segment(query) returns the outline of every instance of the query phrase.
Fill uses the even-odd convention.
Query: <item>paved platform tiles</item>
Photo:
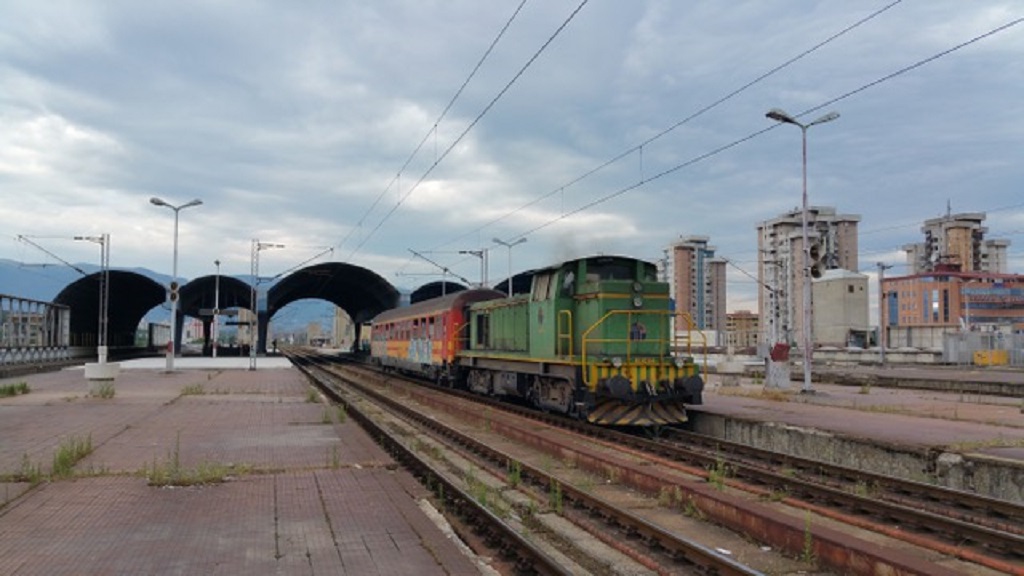
[[[123,370],[116,381],[113,399],[87,397],[88,385],[79,369],[12,379],[29,382],[30,394],[0,400],[0,474],[9,479],[30,465],[49,471],[54,453],[70,440],[90,441],[94,452],[76,464],[72,478],[45,481],[33,488],[25,482],[0,482],[0,574],[479,574],[479,570],[418,506],[424,490],[351,421],[325,423],[325,419],[338,419],[338,413],[308,400],[308,385],[295,369],[262,367],[258,370],[184,369],[169,373],[147,368]],[[155,469],[166,471],[175,466],[188,472],[218,466],[230,472],[227,483],[186,487],[150,487],[142,473]]]

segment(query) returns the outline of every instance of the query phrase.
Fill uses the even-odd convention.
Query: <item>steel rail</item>
[[[928,546],[919,536],[940,538],[931,546],[940,552],[998,569],[1006,568],[1008,561],[991,556],[992,552],[1005,555],[1010,563],[1018,561],[1024,552],[1024,538],[1018,533],[980,525],[930,511],[851,493],[815,481],[796,478],[747,464],[727,462],[733,477],[753,485],[773,487],[787,495],[798,496],[813,504],[826,504],[869,519],[900,522],[917,530],[917,534],[900,529],[889,531],[889,535]],[[728,450],[719,450],[713,455],[668,442],[653,440],[582,422],[566,417],[549,414],[464,392],[454,391],[458,395],[476,402],[483,402],[514,413],[595,437],[613,444],[627,446],[674,461],[708,469],[721,464],[723,454],[728,454]],[[812,466],[822,465],[834,470],[838,478],[856,477],[864,472],[855,469],[804,459]],[[946,498],[956,499],[962,492],[930,485],[930,494],[945,494]],[[739,444],[709,439],[709,443],[736,446],[737,452],[756,453],[760,450]],[[792,461],[797,457],[766,451],[760,451],[771,461]],[[981,550],[963,548],[966,542],[976,544]],[[985,501],[984,497],[967,493],[975,501]],[[891,482],[900,483],[901,479],[880,475]],[[451,393],[451,389],[430,386]],[[1008,509],[1013,513],[1013,506],[1011,502]]]
[[[463,489],[449,480],[429,463],[407,447],[389,431],[377,423],[335,389],[336,376],[328,372],[311,358],[289,353],[289,358],[316,386],[333,400],[344,406],[346,413],[356,421],[407,469],[426,486],[440,487],[439,492],[447,510],[458,510],[464,524],[507,558],[512,558],[518,572],[526,574],[551,575],[563,576],[571,574],[541,550],[525,539]]]
[[[548,472],[524,462],[519,462],[522,476],[540,486],[558,486],[564,500],[590,515],[603,518],[619,530],[638,537],[649,547],[665,557],[666,562],[671,562],[670,568],[724,576],[749,576],[761,573],[720,554],[698,543],[681,537],[571,485],[565,484]],[[469,450],[501,466],[511,461],[518,461],[513,457],[471,437],[380,392],[355,381],[341,376],[347,383],[381,403],[441,435],[464,446]]]
[[[725,452],[754,460],[753,466],[786,468],[808,474],[833,478],[848,485],[861,485],[869,488],[873,497],[887,496],[900,504],[911,505],[919,504],[928,511],[1015,534],[1024,535],[1024,506],[1014,502],[956,489],[896,477],[866,470],[857,469],[799,456],[775,452],[738,443],[680,430],[672,430],[672,435],[678,437],[679,442],[690,446],[697,445],[716,452]]]

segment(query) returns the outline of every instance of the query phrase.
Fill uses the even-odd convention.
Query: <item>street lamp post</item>
[[[173,254],[173,264],[172,281],[170,287],[171,313],[170,328],[170,341],[167,352],[166,370],[169,372],[174,370],[174,358],[177,346],[176,337],[176,323],[178,292],[177,273],[178,249],[178,232],[179,212],[186,208],[203,204],[198,198],[179,206],[175,206],[157,197],[151,197],[150,203],[157,206],[164,206],[174,211]]]
[[[812,345],[811,324],[812,306],[810,260],[810,247],[808,239],[808,206],[807,183],[807,130],[812,126],[835,120],[840,116],[837,112],[831,112],[805,125],[780,109],[775,108],[766,113],[766,117],[781,123],[786,123],[794,125],[800,128],[802,133],[802,213],[801,220],[803,251],[804,260],[803,265],[803,293],[802,297],[803,325],[803,364],[804,380],[802,392],[807,393],[812,393],[811,381]]]
[[[526,237],[522,237],[515,241],[510,243],[495,237],[493,241],[498,244],[505,246],[508,250],[508,264],[507,297],[512,298],[512,271],[511,254],[512,248],[527,241]]]
[[[212,330],[213,342],[212,357],[216,358],[219,341],[219,323],[220,307],[219,294],[220,262],[219,259],[215,261],[216,270],[215,283],[215,300],[213,310],[213,325]]]
[[[259,276],[259,252],[262,250],[276,248],[284,248],[284,244],[262,242],[253,238],[251,252],[251,273],[252,277],[251,300],[251,310],[254,318],[250,324],[250,357],[249,370],[256,370],[257,349],[259,338],[259,312],[258,308]]]

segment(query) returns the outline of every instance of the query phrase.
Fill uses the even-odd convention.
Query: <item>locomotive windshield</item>
[[[632,261],[610,260],[596,260],[588,263],[587,267],[588,277],[592,278],[595,274],[599,280],[634,280],[636,262]]]

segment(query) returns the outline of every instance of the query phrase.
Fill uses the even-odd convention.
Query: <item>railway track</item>
[[[490,471],[494,477],[510,476],[509,465],[514,462],[514,475],[507,486],[488,490],[510,490],[532,495],[539,504],[531,504],[526,507],[556,507],[561,517],[594,532],[617,535],[609,540],[617,549],[654,573],[694,573],[728,575],[747,575],[762,574],[713,550],[661,528],[578,487],[564,481],[542,467],[528,464],[416,409],[375,387],[361,384],[362,376],[346,376],[312,359],[295,357],[294,361],[332,398],[346,405],[346,409],[359,413],[359,405],[339,389],[356,389],[363,395],[412,421],[436,438],[443,439],[446,445],[460,447],[461,457],[475,461],[477,465]],[[468,489],[449,478],[426,458],[368,416],[357,416],[388,449],[421,480],[444,498],[448,510],[458,509],[464,516],[468,510],[471,517],[461,522],[490,544],[500,543],[501,556],[514,558],[514,564],[519,571],[544,574],[574,573],[522,535],[484,503],[476,483]],[[615,540],[625,534],[640,544],[641,553],[630,553],[630,548]],[[600,574],[603,568],[599,564],[595,571]],[[552,502],[553,494],[557,494],[557,502]]]
[[[608,447],[625,447],[661,466],[704,478],[703,488],[679,483],[691,496],[690,505],[699,505],[705,513],[716,521],[758,539],[754,526],[782,522],[770,528],[777,538],[765,540],[794,554],[794,540],[805,540],[795,528],[769,513],[762,516],[732,509],[723,495],[706,489],[712,481],[754,494],[765,501],[783,502],[835,520],[890,536],[1004,573],[1018,573],[1022,543],[1020,531],[1021,509],[1014,504],[862,472],[689,435],[652,440],[512,407],[511,411],[586,435]],[[642,465],[624,473],[635,488],[656,494],[673,482],[662,475],[645,475]],[[852,551],[846,542],[836,542],[834,551],[824,536],[816,538],[813,555],[824,563],[848,561]],[[584,491],[568,489],[566,496],[582,509],[591,508]],[[888,557],[874,560],[903,566],[897,573],[913,573],[913,561],[904,566],[900,558]],[[659,537],[654,531],[643,539],[660,548]],[[936,574],[931,568],[918,573]],[[499,404],[502,411],[510,409],[507,404]],[[853,554],[871,554],[868,549]],[[485,451],[487,447],[475,447],[476,451]],[[609,466],[595,462],[594,467]],[[587,458],[576,456],[578,463]],[[471,396],[474,403],[481,397]]]

